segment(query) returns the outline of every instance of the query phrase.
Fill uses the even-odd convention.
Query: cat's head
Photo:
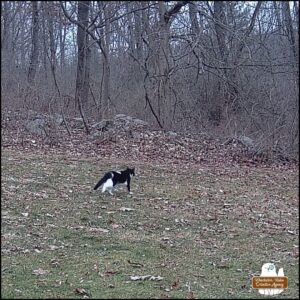
[[[128,168],[127,166],[127,170],[130,175],[131,176],[135,176],[135,168]]]

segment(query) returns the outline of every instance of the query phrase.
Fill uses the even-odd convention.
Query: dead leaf
[[[110,271],[106,271],[102,273],[100,273],[98,274],[102,277],[109,277],[114,275],[118,272]]]
[[[129,259],[128,262],[128,263],[134,267],[139,267],[137,268],[142,267],[144,266],[144,265],[140,263],[130,261]]]
[[[160,299],[170,299],[170,296],[166,294],[161,294]]]
[[[59,249],[59,247],[54,245],[50,245],[49,247],[51,251],[55,251],[55,250]]]
[[[136,281],[141,280],[141,281],[149,279],[150,280],[152,280],[159,281],[163,279],[163,277],[157,276],[147,275],[143,275],[145,276],[130,276],[130,278],[132,281]]]
[[[89,294],[85,289],[81,288],[77,288],[73,290],[75,291],[74,292],[81,295],[85,296],[85,298],[89,298],[91,296]]]
[[[193,296],[193,292],[188,292],[185,298],[188,299],[195,299],[194,294]]]
[[[299,256],[299,250],[298,249],[294,249],[291,255],[296,258],[300,257]]]
[[[36,275],[38,276],[39,275],[45,275],[49,273],[49,271],[48,270],[44,270],[40,268],[32,271],[34,272],[31,274]]]
[[[52,266],[57,267],[61,264],[60,263],[58,259],[54,258],[53,259],[52,258],[50,262]]]
[[[114,229],[121,227],[123,225],[115,224],[111,224],[111,227]]]
[[[134,211],[135,209],[124,207],[122,207],[118,210],[123,211],[125,212],[126,211]]]
[[[229,288],[227,291],[227,293],[233,295],[231,294],[235,294],[234,293],[233,289]]]
[[[90,228],[89,231],[94,232],[100,232],[107,233],[110,231],[107,229],[97,227],[99,228],[92,227],[94,228]]]
[[[143,280],[147,279],[151,277],[151,275],[148,275],[144,276],[130,276],[130,280],[134,281]]]
[[[163,277],[159,276],[152,276],[148,279],[151,280],[156,281],[160,281],[164,278]]]
[[[179,279],[178,279],[172,284],[171,288],[172,286],[172,289],[178,289],[179,287]]]

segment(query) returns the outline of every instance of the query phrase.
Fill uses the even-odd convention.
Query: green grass
[[[2,224],[1,228],[2,248],[1,266],[2,270],[1,293],[3,298],[84,298],[74,290],[83,288],[91,298],[185,298],[192,295],[196,298],[262,298],[258,291],[251,288],[251,276],[260,274],[262,263],[274,262],[278,268],[283,266],[285,274],[289,279],[289,288],[276,298],[298,298],[299,288],[298,258],[296,254],[298,242],[298,173],[268,168],[230,167],[217,166],[213,168],[203,166],[188,168],[126,161],[110,162],[97,159],[77,159],[66,156],[52,156],[3,151],[2,156]],[[129,164],[137,167],[137,176],[132,179],[132,195],[128,195],[125,188],[118,189],[113,196],[92,191],[93,187],[103,172]],[[150,275],[163,277],[162,281],[130,281],[130,275]],[[45,274],[37,275],[32,272],[39,269],[46,270]],[[132,208],[132,211],[121,211],[121,207]]]

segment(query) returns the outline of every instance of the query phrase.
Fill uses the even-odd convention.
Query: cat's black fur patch
[[[124,184],[124,182],[127,186],[128,192],[130,192],[130,186],[131,176],[135,176],[135,172],[134,168],[130,169],[131,168],[127,168],[126,170],[118,172],[114,171],[107,172],[99,181],[94,188],[94,190],[96,190],[102,185],[110,179],[112,180],[113,186],[117,185],[118,184]],[[103,192],[106,190],[105,189],[101,191]]]

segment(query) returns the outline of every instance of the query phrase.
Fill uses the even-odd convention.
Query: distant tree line
[[[83,119],[88,134],[90,119],[107,118],[117,113],[124,113],[144,119],[163,129],[205,131],[215,135],[250,136],[262,149],[297,154],[299,135],[299,101],[299,1],[259,1],[255,2],[233,1],[1,1],[1,80],[2,106],[14,109],[30,109],[49,112],[59,112],[69,116],[80,115]]]

